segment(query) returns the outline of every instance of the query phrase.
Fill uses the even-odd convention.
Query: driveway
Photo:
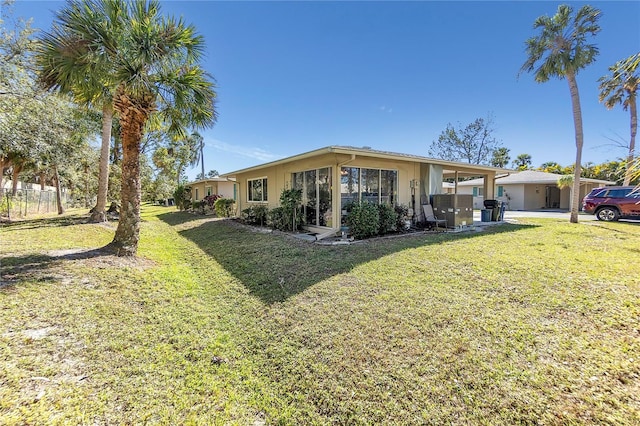
[[[504,216],[504,220],[523,218],[559,218],[569,220],[570,216],[570,212],[565,210],[536,210],[532,211],[505,211]],[[579,221],[593,221],[597,220],[594,214],[579,213]],[[480,210],[474,210],[474,222],[481,222],[481,214]],[[640,223],[640,220],[621,219],[620,222],[636,223],[636,224]]]

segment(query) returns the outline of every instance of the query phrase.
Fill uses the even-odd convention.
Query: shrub
[[[202,201],[193,201],[191,204],[191,209],[195,210],[194,211],[202,209],[203,211],[204,207],[204,201],[200,200]]]
[[[282,209],[282,213],[276,213],[283,215],[281,225],[281,227],[277,227],[277,229],[285,231],[296,231],[300,226],[302,224],[303,216],[301,208],[302,196],[302,189],[284,189],[281,194],[280,199],[280,204]]]
[[[405,222],[408,218],[408,212],[409,208],[407,206],[403,205],[395,205],[394,209],[397,215],[396,224],[396,229],[397,231],[401,231],[405,229]]]
[[[386,204],[378,204],[379,220],[379,224],[378,233],[382,235],[394,231],[397,227],[397,220],[398,216],[393,206]]]
[[[243,220],[250,224],[258,224],[262,226],[266,223],[267,219],[268,210],[267,206],[261,205],[255,205],[257,206],[252,206],[242,211],[243,215]]]
[[[268,223],[272,228],[284,231],[289,229],[291,226],[288,219],[289,219],[284,208],[282,207],[276,207],[268,212]]]
[[[11,212],[13,209],[13,197],[8,194],[7,192],[6,197],[6,198],[1,196],[3,195],[0,193],[0,214],[1,216],[5,216],[5,215],[9,217],[11,216]]]
[[[233,207],[235,203],[234,199],[223,198],[219,198],[214,202],[214,207],[216,214],[220,217],[230,217],[233,211]]]
[[[352,205],[350,212],[347,217],[347,224],[353,237],[357,239],[362,239],[377,235],[379,228],[379,211],[377,206],[367,202]]]
[[[183,185],[179,185],[173,193],[173,197],[177,208],[181,210],[186,210],[191,207],[191,201],[190,199],[191,195],[190,188]]]
[[[221,195],[213,194],[212,195],[208,195],[204,197],[203,201],[205,205],[209,207],[211,209],[213,209],[216,201],[222,197]]]

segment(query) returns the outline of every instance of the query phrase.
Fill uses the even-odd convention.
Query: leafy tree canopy
[[[459,123],[455,126],[449,123],[444,131],[440,135],[437,140],[433,141],[429,149],[429,155],[432,157],[452,161],[464,162],[472,164],[482,164],[487,165],[491,164],[493,153],[499,148],[499,142],[494,136],[494,121],[490,114],[486,119],[482,118],[477,119],[465,126]]]
[[[492,155],[491,163],[490,164],[495,167],[505,167],[508,165],[510,158],[509,154],[510,150],[504,147],[500,147],[495,150]]]

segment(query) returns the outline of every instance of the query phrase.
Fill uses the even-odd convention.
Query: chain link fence
[[[19,189],[15,195],[12,195],[11,189],[0,189],[0,193],[2,197],[0,200],[0,215],[4,217],[13,218],[22,218],[32,214],[55,213],[58,207],[55,191],[34,189]],[[67,207],[67,195],[64,191],[61,196],[63,207]]]

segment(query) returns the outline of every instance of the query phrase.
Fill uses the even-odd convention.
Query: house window
[[[397,170],[369,169],[350,167],[345,167],[341,169],[341,200],[343,208],[352,202],[365,201],[376,204],[389,204],[394,205],[397,201],[398,174]]]
[[[341,170],[340,185],[341,183],[341,202],[342,208],[345,208],[348,204],[357,202],[359,201],[360,187],[360,181],[359,168],[349,167],[343,167]]]
[[[498,186],[498,197],[502,197],[504,192],[504,190],[503,186]]]
[[[484,196],[484,188],[482,187],[473,187],[473,196]]]
[[[195,190],[195,201],[199,201],[199,190],[197,187]]]
[[[206,196],[208,196],[212,195],[212,187],[210,186],[206,186],[205,188],[205,192]]]
[[[248,201],[257,202],[265,202],[268,200],[267,195],[267,178],[261,178],[257,179],[247,180],[248,189],[247,193],[248,195]]]
[[[393,170],[381,170],[380,183],[381,181],[380,190],[380,203],[385,204],[395,205],[397,202],[397,190],[398,184],[397,171]]]

